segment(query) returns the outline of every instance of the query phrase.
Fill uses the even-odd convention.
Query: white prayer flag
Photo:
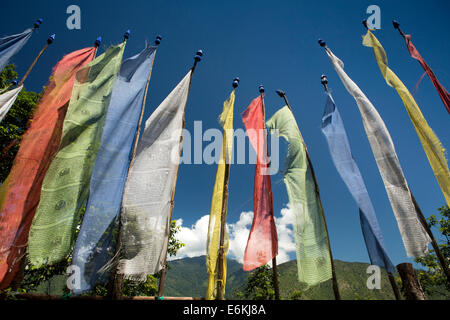
[[[342,61],[333,54],[329,48],[325,49],[337,73],[347,90],[355,99],[361,114],[364,127],[370,144],[397,222],[406,251],[407,256],[422,257],[428,252],[428,243],[430,243],[430,239],[419,219],[412,198],[409,187],[405,178],[398,159],[393,142],[384,122],[376,109],[361,90],[344,71],[344,65]]]
[[[20,86],[16,88],[0,95],[0,122],[3,122],[2,121],[14,103],[23,87],[24,86]]]
[[[187,101],[192,71],[189,71],[184,78],[166,98],[147,120],[142,138],[138,144],[136,156],[129,171],[123,198],[121,220],[122,224],[121,233],[121,248],[122,258],[119,263],[118,272],[128,279],[139,281],[145,281],[147,275],[154,274],[163,268],[166,260],[170,227],[170,216],[172,196],[177,175],[182,145],[181,140],[184,118],[184,112]]]

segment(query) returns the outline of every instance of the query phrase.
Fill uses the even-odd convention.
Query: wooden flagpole
[[[133,164],[135,159],[140,133],[147,99],[147,95],[155,58],[157,50],[156,48],[154,55],[151,65],[149,74],[147,80],[143,99],[141,107],[141,111],[136,131],[136,135],[128,168],[128,172]],[[122,298],[123,276],[117,272],[117,267],[115,267],[110,278],[110,282],[109,286],[110,292],[109,294],[112,299],[118,300]],[[119,216],[118,229],[118,238],[116,244],[115,255],[119,261],[120,258],[120,252],[122,236],[121,230],[122,226],[120,217]],[[161,42],[162,37],[158,35],[154,43],[157,48]],[[130,33],[129,29],[124,36],[124,43],[128,40]]]
[[[169,220],[169,225],[168,236],[170,240],[170,227],[172,219],[172,215],[174,207],[174,202],[175,192],[178,174],[179,164],[177,165],[175,176],[175,180],[172,188],[171,195],[170,209]],[[158,297],[162,297],[164,290],[165,276],[166,272],[167,256],[167,252],[166,254],[163,270],[162,268],[161,272],[158,290]],[[191,75],[189,83],[188,96],[191,88],[192,78],[198,62],[201,61],[203,54],[203,50],[198,50],[194,58],[194,64],[191,70]],[[181,159],[182,146],[183,140],[183,134],[181,134],[180,139],[180,143],[179,154]],[[184,107],[183,115],[182,128],[182,133],[185,128],[185,109]]]
[[[392,273],[387,271],[389,281],[393,290],[394,295],[396,299],[397,300],[401,300],[401,297],[400,292],[397,285],[394,277]],[[324,75],[322,75],[321,78],[321,82],[326,92],[329,93],[329,90],[327,85],[328,83],[327,77]]]
[[[273,282],[275,294],[275,300],[280,300],[278,277],[276,255],[272,260],[273,281]],[[264,93],[265,91],[264,86],[260,85],[259,90],[262,102],[263,119],[264,129],[265,127],[265,112]],[[269,156],[268,152],[267,143],[267,139],[266,142],[266,153],[267,157]]]
[[[20,81],[18,85],[20,87],[24,82],[35,65],[39,59],[49,46],[50,45],[54,42],[55,38],[55,34],[53,34],[49,36],[45,45],[41,50],[32,63],[23,77]],[[36,26],[37,24],[36,22],[35,27],[33,30],[37,28]]]
[[[117,273],[117,266],[113,263],[113,268],[107,285],[108,297],[112,299],[119,300],[122,295],[122,291],[123,277]],[[119,217],[118,236],[116,244],[115,253],[114,257],[117,257],[119,255],[121,239],[121,223]],[[127,30],[124,35],[123,43],[127,44],[126,43],[129,38],[130,34],[130,30]],[[130,163],[131,165],[131,160]]]
[[[395,20],[392,21],[392,22],[395,29],[397,29],[402,37],[405,38],[405,35],[400,28],[400,24]],[[365,26],[364,22],[363,23]]]
[[[228,196],[228,190],[230,169],[230,165],[228,157],[228,151],[225,147],[225,173],[223,191],[221,218],[220,236],[219,243],[218,268],[217,291],[216,300],[223,300],[222,289],[224,285],[224,281],[223,277],[224,271],[223,267],[224,255],[224,245],[225,231],[227,210]],[[240,79],[239,78],[235,78],[232,85],[233,87],[233,92],[238,87]],[[224,136],[225,139],[225,133]]]
[[[304,146],[307,159],[309,165],[311,169],[311,173],[315,184],[315,190],[319,200],[320,210],[324,225],[327,235],[328,248],[332,270],[332,278],[333,290],[336,300],[341,300],[337,279],[336,275],[334,262],[332,254],[328,230],[323,208],[318,184],[314,169],[311,161],[307,147],[305,143],[297,125],[298,132],[301,138],[303,146]],[[287,106],[291,112],[294,118],[295,117],[286,96],[285,92],[281,91],[282,90],[277,90],[277,94],[284,99]]]

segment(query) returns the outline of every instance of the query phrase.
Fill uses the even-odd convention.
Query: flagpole
[[[222,205],[221,216],[220,235],[219,244],[218,267],[217,292],[216,296],[216,300],[223,300],[224,298],[222,293],[222,289],[224,285],[223,273],[224,273],[223,265],[224,257],[224,246],[225,230],[227,210],[228,196],[228,190],[230,169],[230,165],[228,162],[228,152],[227,148],[228,146],[226,143],[225,154],[225,173],[223,189]],[[239,85],[240,80],[237,76],[233,81],[233,93]],[[225,132],[224,137],[226,137]]]
[[[447,279],[448,284],[450,284],[450,270],[447,264],[446,260],[441,251],[428,224],[420,208],[413,195],[411,189],[410,191],[411,197],[417,213],[420,222],[430,238],[432,246],[435,251],[440,264],[445,275]],[[400,33],[404,37],[405,35],[401,30],[397,21],[393,21],[394,28],[398,29]],[[366,19],[362,22],[368,31],[367,23]]]
[[[392,22],[395,29],[397,29],[402,37],[405,38],[405,35],[400,28],[400,24],[395,20],[392,21]]]
[[[149,74],[146,85],[144,97],[139,120],[137,130],[135,141],[133,148],[131,159],[129,167],[130,168],[135,157],[137,149],[138,142],[140,135],[141,127],[143,119],[145,108],[148,90],[152,72],[149,72]],[[155,42],[155,46],[157,46],[158,47],[161,42],[162,38],[159,34],[156,38]],[[154,69],[153,68],[154,61],[156,56],[157,48],[155,51],[155,57],[153,58],[150,70]]]
[[[388,276],[389,281],[393,290],[394,295],[396,299],[397,300],[401,300],[401,297],[400,292],[397,285],[394,277],[393,274],[386,269]],[[322,75],[321,78],[321,82],[327,94],[329,94],[329,90],[327,85],[328,83],[327,77],[324,75]]]
[[[276,256],[274,256],[272,260],[273,281],[275,294],[275,300],[280,300],[279,290],[278,277],[277,265]],[[263,123],[265,129],[265,111],[264,94],[265,90],[263,85],[260,85],[259,88],[260,95],[262,103],[263,119]],[[267,145],[267,139],[266,141],[266,153],[267,157],[269,157]],[[273,240],[272,242],[272,247],[273,245]]]
[[[174,207],[174,202],[175,190],[177,181],[179,165],[179,162],[175,174],[175,178],[171,193],[171,198],[169,214],[169,227],[168,234],[169,240],[171,235],[170,228],[172,219],[172,215]],[[167,252],[166,255],[162,270],[161,271],[159,284],[158,289],[158,297],[162,297],[164,289],[165,277],[166,272],[167,256]],[[191,75],[189,83],[188,96],[190,91],[193,75],[195,70],[198,62],[201,61],[203,54],[203,50],[198,50],[194,58],[194,63],[191,69]],[[182,133],[185,128],[185,112],[186,108],[184,108],[183,112],[182,129]],[[183,140],[183,134],[181,134],[180,139],[180,145],[179,154],[181,159],[182,146]]]
[[[315,190],[319,200],[320,210],[321,214],[324,224],[325,230],[327,234],[328,250],[329,252],[332,271],[332,277],[333,291],[335,296],[335,300],[341,300],[337,279],[336,275],[334,262],[331,247],[328,230],[323,208],[318,184],[314,169],[305,143],[297,125],[298,132],[300,137],[301,137],[302,143],[304,147],[308,163],[311,169],[311,173],[315,184]],[[295,117],[291,107],[287,99],[285,92],[280,90],[276,90],[277,94],[284,99],[286,104],[295,119]]]
[[[122,294],[123,276],[117,273],[117,267],[112,270],[107,287],[108,295],[111,299],[118,300],[120,299]],[[121,222],[119,217],[118,236],[116,244],[115,253],[114,258],[119,254],[121,242]],[[123,39],[123,43],[126,44],[129,38],[130,34],[130,30],[127,30],[124,34]]]
[[[37,62],[42,55],[49,46],[49,45],[53,43],[55,39],[55,34],[52,34],[47,40],[46,44],[45,45],[41,50],[30,66],[20,82],[19,82],[18,86],[20,87],[22,85]]]

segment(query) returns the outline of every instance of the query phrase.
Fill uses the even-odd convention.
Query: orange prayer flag
[[[261,95],[258,98],[254,99],[247,109],[243,112],[242,117],[245,126],[251,143],[257,154],[257,162],[255,170],[254,191],[254,216],[253,221],[244,255],[244,261],[243,270],[249,271],[261,266],[272,260],[278,253],[278,248],[277,233],[273,213],[273,201],[272,194],[271,179],[269,173],[269,163],[267,155],[267,134],[265,129],[265,125],[263,107],[263,101]]]
[[[0,289],[6,289],[19,271],[20,261],[26,250],[29,231],[40,197],[42,183],[51,160],[59,146],[62,131],[63,123],[71,95],[76,73],[94,59],[96,47],[90,47],[70,53],[62,58],[53,69],[52,75],[37,108],[30,127],[24,135],[20,147],[9,176],[0,187]],[[77,75],[83,76],[83,73]]]

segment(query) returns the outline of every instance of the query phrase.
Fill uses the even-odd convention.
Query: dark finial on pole
[[[264,86],[262,85],[261,84],[258,88],[260,93],[261,93],[261,94],[265,92]]]
[[[369,30],[367,23],[367,19],[366,19],[362,21],[362,23],[367,30]]]
[[[319,38],[318,43],[321,47],[325,47],[326,46],[326,42],[321,39],[320,40]]]
[[[44,19],[40,18],[39,19],[38,18],[34,24],[34,29],[38,29],[43,22],[43,20]]]
[[[286,96],[286,93],[284,91],[280,90],[276,90],[276,92],[279,96],[279,97],[283,98],[286,104],[286,106],[290,109],[291,109],[290,105]]]
[[[276,90],[276,92],[279,96],[283,98],[284,96],[285,98],[285,92],[281,90]]]
[[[195,71],[196,66],[199,61],[201,61],[201,60],[203,56],[203,52],[202,50],[198,50],[196,53],[196,55],[194,57],[194,64],[192,68],[192,71]]]
[[[237,88],[239,84],[240,80],[239,77],[235,77],[237,78],[234,78],[232,86],[234,87],[232,88]]]
[[[196,53],[196,55],[194,57],[195,62],[197,62],[201,61],[201,60],[203,56],[203,52],[202,50],[198,50]]]
[[[321,78],[321,82],[325,89],[325,91],[329,92],[328,91],[328,86],[327,88],[328,81],[326,75],[322,75]]]
[[[55,36],[57,35],[53,34],[52,35],[51,34],[47,40],[47,42],[49,45],[53,43],[55,39]]]
[[[127,30],[124,35],[124,41],[128,40],[130,35],[130,30]]]
[[[394,20],[392,22],[395,29],[397,29],[402,36],[404,36],[404,34],[400,28],[400,25],[398,21]]]
[[[155,43],[156,47],[157,46],[161,43],[162,38],[159,34],[156,38]]]
[[[395,29],[398,29],[400,25],[396,20],[393,20],[392,22]]]
[[[97,49],[101,44],[102,40],[102,38],[103,37],[99,36],[94,43],[94,45]]]

